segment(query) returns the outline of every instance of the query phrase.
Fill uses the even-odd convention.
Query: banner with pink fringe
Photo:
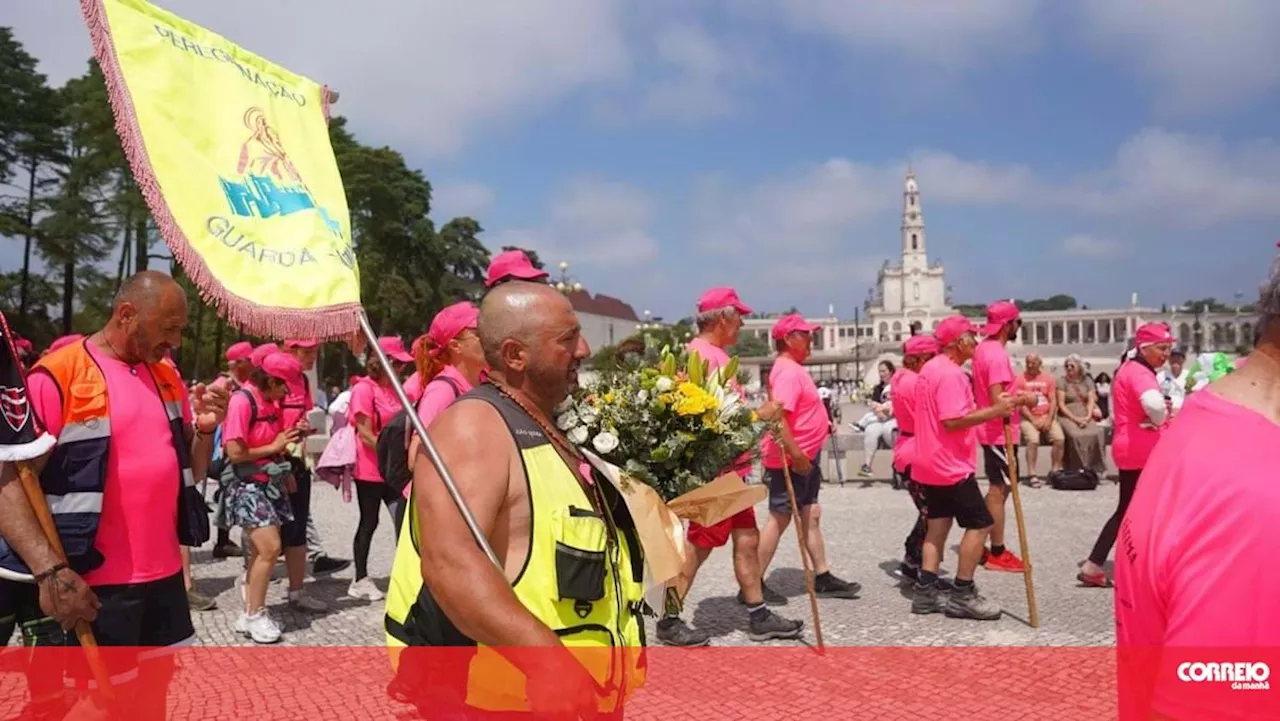
[[[257,336],[344,339],[360,331],[359,279],[345,194],[328,136],[328,109],[334,95],[324,86],[279,67],[209,31],[141,0],[81,0],[81,10],[106,81],[118,133],[135,179],[164,240],[204,298],[233,325]]]

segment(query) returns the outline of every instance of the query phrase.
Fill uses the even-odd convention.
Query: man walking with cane
[[[827,563],[818,498],[822,477],[817,458],[830,432],[830,422],[815,383],[802,364],[811,354],[812,333],[821,327],[808,323],[801,315],[793,313],[778,320],[770,332],[778,355],[769,376],[770,398],[781,406],[782,422],[778,424],[780,443],[767,433],[762,442],[763,462],[769,490],[769,517],[760,540],[760,571],[763,578],[776,552],[780,538],[791,521],[791,507],[783,464],[789,464],[800,518],[800,536],[813,563],[814,591],[821,597],[853,599],[861,589],[860,584],[843,580],[832,574]]]

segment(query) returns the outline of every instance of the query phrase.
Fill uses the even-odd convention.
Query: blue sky
[[[394,145],[435,186],[437,223],[459,213],[478,217],[490,248],[514,243],[535,248],[550,265],[565,259],[583,284],[668,318],[687,315],[697,294],[708,285],[732,284],[759,310],[800,309],[851,317],[884,260],[898,253],[902,178],[909,163],[919,177],[930,254],[945,261],[957,302],[1071,293],[1092,307],[1119,306],[1135,291],[1144,304],[1255,293],[1280,239],[1280,150],[1274,125],[1280,105],[1280,4],[1270,0],[1222,0],[1215,4],[1148,0],[921,0],[895,3],[857,0],[509,0],[482,3],[318,0],[277,2],[164,0],[157,3],[343,93],[338,107],[366,143]],[[90,49],[74,3],[10,0],[4,16],[56,83],[82,70]],[[0,251],[5,268],[16,266],[16,243]]]

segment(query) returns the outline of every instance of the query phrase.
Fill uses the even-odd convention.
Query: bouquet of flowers
[[[581,389],[558,408],[556,422],[571,442],[591,449],[628,476],[651,486],[666,502],[716,479],[745,454],[755,450],[766,427],[736,389],[737,357],[723,368],[711,372],[707,361],[686,350],[658,349],[650,343],[621,360],[620,369],[603,373],[597,382]]]

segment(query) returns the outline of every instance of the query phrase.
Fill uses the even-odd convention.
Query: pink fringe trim
[[[349,303],[308,310],[263,306],[230,293],[208,267],[181,229],[165,201],[147,152],[130,95],[113,43],[108,19],[101,0],[80,0],[81,11],[88,28],[96,57],[104,75],[117,131],[134,178],[160,232],[174,256],[198,289],[203,300],[214,307],[230,324],[249,334],[272,338],[307,337],[325,340],[343,340],[360,331],[359,319],[363,307],[358,303]],[[321,95],[326,121],[328,117],[328,90]]]
[[[321,90],[321,97],[322,111],[327,124],[331,120],[331,110],[329,86],[326,83]]]

